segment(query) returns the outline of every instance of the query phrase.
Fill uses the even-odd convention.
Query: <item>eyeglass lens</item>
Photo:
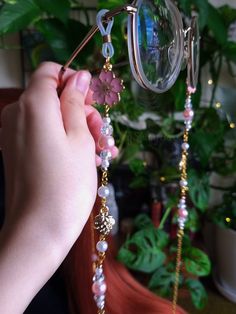
[[[137,32],[137,36],[130,35],[128,40],[137,39],[132,41],[135,52],[130,58],[130,63],[138,63],[130,67],[137,72],[133,73],[135,77],[138,75],[140,80],[145,87],[158,92],[163,92],[171,87],[175,81],[178,74],[179,74],[183,53],[183,44],[182,34],[178,31],[181,27],[182,32],[182,24],[181,17],[178,16],[174,10],[172,4],[166,0],[157,0],[155,1],[147,0],[137,1],[136,5],[138,9],[138,13],[135,19],[130,18],[129,23],[134,23],[134,27],[128,26],[128,32],[134,31]],[[136,61],[132,60],[134,54],[136,57]]]

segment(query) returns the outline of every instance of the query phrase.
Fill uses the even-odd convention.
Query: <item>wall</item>
[[[13,87],[23,87],[22,84],[21,58],[21,54],[19,49],[12,49],[6,50],[0,49],[0,88]],[[16,34],[8,36],[5,39],[5,44],[10,45],[19,46],[19,36]],[[83,2],[87,6],[96,7],[97,3],[97,0],[83,0],[85,1],[80,1]]]

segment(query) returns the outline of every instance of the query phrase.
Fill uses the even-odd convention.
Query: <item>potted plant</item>
[[[217,206],[208,210],[207,215],[208,220],[213,223],[211,227],[212,228],[215,236],[211,240],[211,245],[214,249],[213,261],[214,261],[213,275],[214,281],[217,287],[222,294],[231,301],[236,302],[236,275],[234,270],[236,263],[236,183],[224,194],[222,202]]]

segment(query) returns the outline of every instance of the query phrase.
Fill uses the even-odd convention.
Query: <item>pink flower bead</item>
[[[115,142],[113,137],[111,136],[102,136],[99,138],[98,145],[101,150],[106,149],[107,149],[111,148],[115,146]]]
[[[196,88],[194,88],[190,86],[188,86],[188,91],[191,95],[192,94],[196,92]]]
[[[106,291],[107,287],[105,282],[104,281],[100,282],[97,281],[93,283],[92,288],[93,293],[98,296],[104,295]]]
[[[192,119],[194,115],[194,111],[190,109],[186,109],[183,113],[184,118],[187,120],[192,120]]]
[[[181,218],[187,218],[188,214],[188,211],[185,209],[179,209],[178,212],[178,216]]]

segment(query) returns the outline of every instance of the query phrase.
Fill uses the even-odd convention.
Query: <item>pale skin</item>
[[[3,155],[6,191],[6,218],[0,234],[0,313],[15,314],[22,314],[29,303],[60,265],[79,236],[88,218],[95,201],[97,186],[97,174],[96,167],[99,163],[97,143],[102,120],[98,112],[91,106],[92,98],[89,86],[91,77],[89,73],[85,71],[76,72],[68,69],[64,77],[66,84],[59,99],[57,92],[58,73],[61,67],[54,63],[43,63],[33,75],[28,87],[17,103],[7,106],[2,113],[1,147]],[[117,149],[113,148],[113,157],[117,156]]]

